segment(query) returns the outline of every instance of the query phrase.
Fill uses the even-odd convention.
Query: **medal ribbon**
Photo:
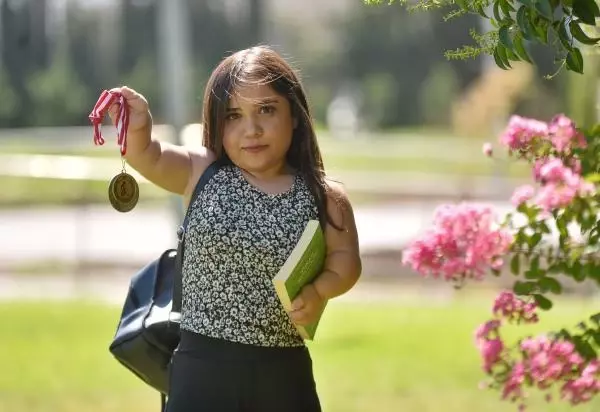
[[[94,127],[94,143],[97,145],[103,145],[105,141],[101,133],[101,123],[111,105],[115,103],[119,104],[119,109],[116,120],[117,138],[117,143],[120,147],[121,156],[125,155],[127,147],[127,132],[129,124],[129,114],[127,102],[121,93],[104,90],[101,94],[92,111],[89,116],[90,121]]]

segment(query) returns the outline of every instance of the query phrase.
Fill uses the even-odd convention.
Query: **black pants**
[[[170,374],[170,391],[165,412],[320,412],[321,408],[316,390],[312,367],[312,361],[307,348],[272,348],[252,346],[215,339],[182,330],[180,343],[172,359]]]

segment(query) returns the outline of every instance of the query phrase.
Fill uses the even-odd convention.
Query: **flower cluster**
[[[479,279],[491,268],[498,269],[503,263],[502,258],[507,252],[512,242],[513,238],[509,231],[499,226],[496,222],[492,208],[484,205],[468,203],[463,203],[456,205],[445,205],[437,209],[435,213],[433,229],[426,233],[403,251],[403,264],[409,265],[416,271],[426,276],[430,275],[436,278],[441,277],[447,280],[461,281],[466,278]]]
[[[507,147],[511,153],[516,152],[521,156],[525,157],[529,154],[536,152],[541,148],[550,147],[559,154],[569,154],[576,148],[585,148],[587,145],[584,135],[576,128],[574,122],[563,114],[558,114],[548,123],[534,119],[527,118],[516,115],[512,115],[504,132],[500,137],[500,143]]]
[[[544,336],[525,338],[512,351],[502,339],[500,332],[503,319],[511,323],[537,323],[536,303],[524,301],[508,291],[504,291],[496,298],[493,308],[494,318],[482,324],[475,332],[475,344],[480,353],[483,369],[493,380],[487,386],[500,388],[503,399],[519,403],[519,410],[525,410],[526,386],[547,392],[547,399],[551,400],[550,390],[558,389],[561,398],[574,405],[588,401],[600,391],[600,363],[595,359],[587,363],[576,350],[575,345],[570,341],[558,338],[554,339]]]
[[[537,306],[534,302],[527,302],[515,296],[514,292],[508,291],[502,291],[495,300],[492,311],[495,316],[506,319],[510,323],[535,323],[539,320],[536,312]]]
[[[556,116],[548,123],[519,116],[512,116],[506,129],[500,137],[500,143],[506,146],[510,152],[518,152],[520,157],[531,160],[533,164],[533,177],[541,186],[537,194],[535,188],[530,185],[519,186],[514,192],[511,198],[513,205],[518,206],[531,200],[545,212],[549,212],[569,205],[575,197],[591,195],[594,191],[594,186],[581,177],[581,163],[573,154],[573,150],[577,148],[585,148],[587,143],[583,134],[577,130],[573,121],[562,114]]]
[[[517,188],[513,193],[511,200],[514,206],[518,206],[523,203],[531,200],[545,212],[550,212],[553,210],[566,207],[578,196],[583,197],[594,193],[594,184],[587,182],[576,172],[576,167],[572,167],[566,166],[560,158],[550,157],[551,158],[541,159],[536,162],[534,166],[534,177],[541,185],[536,197],[535,188],[529,185],[524,185]]]

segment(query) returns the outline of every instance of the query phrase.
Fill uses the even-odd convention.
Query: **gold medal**
[[[139,186],[135,179],[125,171],[124,162],[123,163],[123,170],[111,180],[108,189],[109,200],[114,209],[120,212],[130,212],[136,205],[139,198]]]

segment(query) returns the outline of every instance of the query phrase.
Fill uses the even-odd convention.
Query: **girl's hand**
[[[134,90],[125,86],[122,87],[114,88],[109,91],[114,92],[120,92],[126,101],[129,108],[129,126],[127,132],[129,134],[140,132],[150,133],[152,126],[152,118],[149,109],[148,103],[145,97]],[[108,108],[108,114],[114,126],[115,125],[120,104],[114,104]]]
[[[325,300],[319,295],[315,287],[311,284],[306,284],[298,295],[292,302],[292,310],[289,315],[293,323],[303,326],[310,324],[317,320],[318,317],[325,304]]]

